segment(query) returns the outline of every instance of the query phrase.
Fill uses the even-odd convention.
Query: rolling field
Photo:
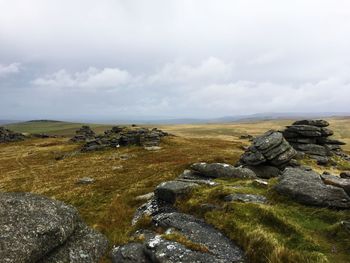
[[[10,129],[21,132],[61,135],[64,137],[44,139],[29,139],[24,142],[0,144],[0,191],[23,191],[41,194],[60,200],[77,207],[84,220],[91,226],[105,234],[112,245],[126,243],[133,228],[130,223],[135,209],[143,202],[134,200],[136,196],[151,192],[161,182],[175,178],[192,163],[201,161],[235,163],[243,152],[243,146],[249,145],[248,140],[240,140],[239,136],[245,134],[259,135],[270,129],[281,129],[292,122],[291,120],[277,120],[256,122],[221,124],[183,125],[158,125],[154,126],[176,135],[165,138],[161,144],[162,149],[158,151],[149,151],[135,146],[88,153],[78,153],[80,145],[69,142],[69,138],[81,124],[60,122],[31,122],[7,125]],[[204,215],[197,211],[200,203],[210,200],[224,192],[228,192],[228,187],[222,189],[202,189],[184,203],[183,210],[191,209],[225,232],[234,239],[233,234],[238,235],[243,228],[248,234],[236,241],[247,250],[245,246],[252,245],[248,240],[258,228],[260,237],[265,240],[265,248],[271,250],[277,239],[283,246],[283,253],[288,254],[283,262],[298,262],[293,259],[311,259],[305,262],[335,262],[349,262],[350,256],[347,251],[350,246],[350,240],[341,236],[331,237],[318,232],[327,232],[337,220],[350,218],[349,212],[329,212],[312,208],[305,208],[297,204],[273,197],[275,207],[259,207],[260,212],[276,222],[275,226],[269,222],[264,222],[254,219],[247,225],[245,220],[250,220],[249,215],[255,218],[257,215],[254,207],[242,205],[236,213],[240,217],[230,233],[234,216],[229,213],[220,214],[215,213]],[[343,148],[350,153],[350,118],[335,118],[329,120],[336,137],[349,143]],[[81,177],[91,177],[96,180],[94,184],[82,185],[75,183]],[[265,191],[252,186],[246,181],[247,193],[265,193]],[[110,127],[110,125],[89,125],[98,133]],[[333,174],[341,172],[331,167],[322,168],[317,167],[318,171],[330,170]],[[315,241],[305,250],[301,247],[311,240]],[[226,181],[227,186],[242,183],[234,181]],[[269,261],[260,260],[255,262],[280,262],[270,257]],[[283,228],[274,235],[272,227]],[[332,254],[333,245],[337,247],[337,254]],[[288,229],[294,233],[284,233],[282,229]],[[318,253],[309,255],[314,248]],[[219,222],[214,218],[224,219]],[[316,215],[316,220],[310,219]],[[260,253],[254,257],[261,257]]]

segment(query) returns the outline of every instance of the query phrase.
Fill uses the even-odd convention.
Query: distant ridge
[[[33,120],[25,121],[29,123],[38,122],[46,123],[51,122],[57,122],[58,123],[63,122],[65,121],[53,120],[42,119],[40,120]]]

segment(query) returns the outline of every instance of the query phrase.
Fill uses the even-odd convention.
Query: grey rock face
[[[191,182],[175,181],[168,181],[162,183],[156,187],[155,192],[155,197],[158,199],[162,200],[171,204],[175,203],[176,199],[186,195],[187,194],[193,189],[199,185]]]
[[[242,155],[240,160],[243,164],[252,166],[256,166],[261,164],[270,165],[281,167],[288,163],[296,154],[296,152],[291,146],[283,137],[282,133],[276,131],[270,130],[261,136],[256,138],[253,142],[252,146],[250,146],[246,152]]]
[[[129,243],[127,244],[122,246],[114,247],[112,250],[111,255],[112,263],[151,263],[151,260],[147,258],[146,254],[145,253],[145,248],[144,244],[140,243]]]
[[[316,160],[321,165],[325,165],[329,163],[329,159],[327,156],[337,155],[345,159],[347,158],[347,155],[342,152],[340,145],[344,145],[345,143],[335,139],[329,138],[329,136],[333,135],[333,131],[325,127],[329,125],[328,121],[320,120],[301,120],[293,123],[293,125],[289,126],[283,131],[283,135],[294,148],[300,153],[304,153],[308,155],[312,158]]]
[[[247,203],[266,203],[267,201],[266,197],[260,195],[246,194],[230,194],[224,198],[224,200],[229,202],[232,201],[237,201]]]
[[[342,178],[340,178],[340,177],[328,174],[323,174],[322,173],[321,178],[325,184],[330,185],[331,185],[342,188],[349,196],[350,194],[350,179]]]
[[[25,136],[23,134],[14,132],[3,127],[0,127],[0,143],[12,142],[21,141],[25,139]]]
[[[241,167],[235,167],[231,165],[223,163],[206,163],[202,162],[204,163],[196,163],[192,164],[190,168],[194,171],[203,176],[211,178],[242,178],[240,179],[249,178],[256,178],[256,176],[254,172],[249,169]]]
[[[208,248],[209,254],[213,255],[217,259],[212,262],[243,262],[244,258],[242,250],[220,232],[211,226],[207,224],[202,220],[201,220],[189,215],[175,212],[171,213],[165,213],[159,214],[153,218],[156,225],[166,229],[172,228],[178,231],[186,237],[193,242],[203,245]]]
[[[94,139],[96,135],[94,131],[88,126],[85,125],[76,131],[76,135],[72,138],[71,139],[72,142],[85,142]]]
[[[313,171],[308,171],[298,168],[286,168],[282,175],[281,174],[279,183],[275,186],[275,190],[279,193],[287,196],[293,200],[302,204],[309,205],[325,207],[346,208],[350,208],[350,199],[349,197],[342,188],[324,184],[319,174]]]
[[[328,122],[324,120],[319,119],[317,120],[302,120],[296,121],[291,125],[309,125],[319,127],[325,127],[329,126],[329,123]]]
[[[107,241],[103,236],[86,227],[82,222],[76,209],[61,202],[41,196],[28,193],[0,193],[0,258],[5,262],[97,262],[99,257],[103,254],[107,246]],[[67,255],[75,259],[71,261],[66,261]],[[85,244],[86,240],[90,240],[89,244]],[[91,249],[93,245],[97,249]]]

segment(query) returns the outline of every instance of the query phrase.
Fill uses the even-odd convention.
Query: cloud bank
[[[348,1],[311,0],[306,2],[299,0],[288,3],[273,0],[263,1],[218,1],[142,1],[68,1],[20,0],[0,1],[0,118],[78,118],[110,119],[144,117],[173,118],[196,117],[203,118],[269,112],[349,112],[348,100],[350,93],[350,5]]]

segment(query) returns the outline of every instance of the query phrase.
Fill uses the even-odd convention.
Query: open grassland
[[[86,222],[106,235],[112,245],[127,242],[132,228],[130,223],[135,209],[143,202],[134,200],[136,196],[149,193],[161,182],[175,178],[192,163],[201,161],[235,163],[243,152],[243,146],[249,145],[248,140],[240,140],[239,136],[245,134],[259,135],[270,129],[281,129],[292,122],[291,120],[270,121],[223,124],[184,125],[167,125],[158,127],[176,135],[165,138],[162,142],[160,151],[148,151],[140,147],[128,147],[88,153],[79,153],[79,145],[71,143],[67,137],[43,139],[29,139],[24,142],[0,144],[0,191],[24,191],[42,194],[63,201],[76,207]],[[178,205],[183,210],[196,214],[222,230],[246,250],[253,262],[270,262],[275,263],[296,262],[350,262],[350,234],[339,226],[341,220],[350,219],[350,212],[315,208],[302,206],[274,194],[272,190],[256,187],[251,181],[233,180],[221,180],[222,186],[211,188],[203,187],[193,192],[191,196]],[[81,124],[63,123],[26,123],[8,127],[17,131],[35,133],[46,133],[71,136]],[[226,194],[235,192],[263,194],[269,198],[269,205],[242,204],[238,203],[224,204],[221,197]],[[338,118],[329,120],[336,137],[350,143],[350,118]],[[222,210],[203,212],[200,208],[200,203],[210,203],[222,206]],[[304,161],[321,172],[327,170],[336,174],[340,171],[331,167],[317,167],[313,161]],[[91,177],[96,180],[94,184],[82,185],[75,183],[81,177]],[[111,126],[91,125],[99,133]],[[349,144],[344,148],[349,152]]]

